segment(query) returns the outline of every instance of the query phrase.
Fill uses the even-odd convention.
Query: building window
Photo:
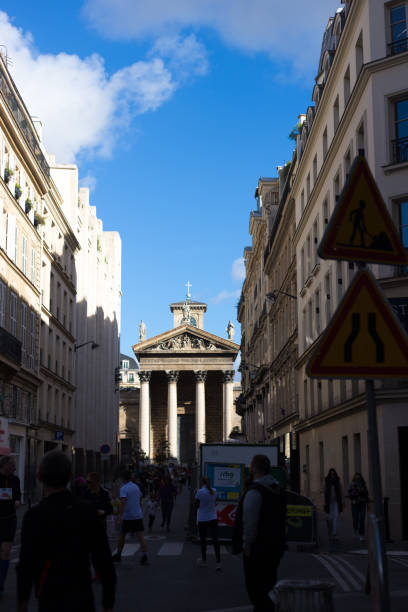
[[[0,283],[0,326],[4,328],[5,326],[6,301],[6,285],[1,280]]]
[[[318,261],[318,254],[317,252],[319,240],[318,223],[318,218],[314,221],[313,228],[313,267],[317,265]]]
[[[361,440],[360,433],[356,433],[355,435],[354,433],[354,471],[357,472],[361,473]]]
[[[36,328],[36,315],[34,311],[30,311],[30,330],[29,349],[28,362],[28,366],[33,369],[34,367],[35,346]]]
[[[317,156],[316,154],[313,160],[313,184],[315,185],[317,178]]]
[[[22,350],[23,360],[25,360],[25,357],[27,345],[26,341],[27,327],[27,306],[23,301],[21,304],[21,334]]]
[[[326,126],[324,131],[323,133],[322,142],[323,154],[323,158],[325,158],[327,154],[328,147],[328,143],[327,126]]]
[[[326,321],[326,325],[327,327],[331,319],[331,276],[330,271],[325,277],[325,299]]]
[[[10,333],[14,336],[18,335],[17,334],[17,296],[14,292],[10,292]]]
[[[27,274],[27,239],[24,235],[22,238],[22,271],[26,276]]]
[[[343,79],[344,99],[344,106],[345,108],[347,104],[350,97],[351,90],[350,81],[350,67],[348,66]]]
[[[129,360],[122,360],[122,368],[125,369],[129,369]]]
[[[310,173],[307,175],[306,184],[306,194],[307,200],[309,199],[310,195],[311,188]]]
[[[35,267],[36,258],[36,254],[34,249],[32,249],[31,252],[31,258],[30,275],[30,279],[33,284],[35,284],[35,271],[36,265]]]
[[[329,218],[329,208],[327,198],[323,203],[323,222],[324,228],[327,224],[328,226]]]
[[[340,115],[339,110],[339,98],[337,95],[335,102],[333,106],[333,116],[334,132],[336,131],[339,124]]]
[[[363,33],[361,32],[358,39],[356,43],[355,50],[356,72],[357,78],[364,64],[363,38]]]
[[[134,373],[130,372],[128,374],[128,382],[130,383],[134,383]]]
[[[320,292],[318,289],[315,293],[315,321],[316,335],[320,335],[321,331],[320,320]]]
[[[403,99],[395,102],[395,131],[394,129],[395,137],[392,143],[393,163],[399,163],[408,161],[408,98]]]
[[[407,34],[406,5],[405,2],[390,8],[390,15],[391,41],[389,44],[389,53],[392,55],[404,52],[408,50],[407,41],[408,41]]]
[[[303,213],[305,206],[305,201],[304,190],[302,190],[301,193],[301,213]]]
[[[348,436],[342,436],[342,449],[343,471],[343,485],[345,490],[347,490],[349,485],[349,457],[348,440]]]

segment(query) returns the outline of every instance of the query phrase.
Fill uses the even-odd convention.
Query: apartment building
[[[271,229],[277,213],[279,198],[279,179],[260,177],[255,193],[257,208],[250,213],[249,229],[252,239],[252,246],[244,248],[246,275],[237,309],[237,317],[241,325],[241,374],[242,394],[237,406],[238,413],[243,417],[243,432],[250,442],[264,442],[268,437],[265,418],[270,400],[269,368],[270,360],[270,336],[268,312],[268,301],[266,296],[268,292],[267,281],[264,269],[264,255]]]
[[[96,208],[90,204],[89,188],[81,188],[79,192],[75,225],[76,235],[81,247],[76,258],[76,266],[80,273],[77,280],[76,329],[77,338],[76,361],[76,386],[74,432],[73,443],[75,451],[75,468],[78,474],[96,470],[103,470],[105,475],[116,465],[118,453],[119,390],[115,386],[115,371],[120,362],[121,269],[121,241],[118,232],[103,231],[102,220],[97,217]],[[108,445],[111,449],[109,454],[104,456],[103,466],[100,450],[103,445]]]
[[[320,504],[324,477],[330,467],[334,467],[347,487],[355,471],[361,471],[368,480],[367,421],[363,380],[311,380],[306,373],[306,365],[317,340],[329,322],[356,270],[353,263],[319,260],[317,248],[356,155],[364,155],[406,245],[405,219],[408,208],[408,59],[406,29],[407,7],[405,2],[354,0],[343,5],[329,21],[324,34],[316,81],[312,93],[313,104],[307,110],[297,141],[297,165],[291,191],[296,209],[296,228],[295,239],[297,267],[299,354],[297,365],[299,404],[299,440],[302,470],[301,490]],[[407,386],[403,381],[378,382],[376,392],[384,495],[390,498],[390,517],[393,537],[408,536],[408,464],[406,450],[408,439]],[[372,265],[371,269],[382,285],[388,298],[399,303],[406,302],[408,294],[407,270],[396,267]]]
[[[0,54],[0,415],[8,420],[11,451],[15,456],[25,498],[34,498],[40,493],[35,478],[39,461],[46,451],[57,448],[74,455],[77,447],[81,471],[101,468],[99,452],[101,445],[108,444],[111,449],[103,468],[105,475],[116,461],[119,395],[115,388],[114,373],[119,361],[121,245],[118,233],[104,231],[94,207],[89,206],[89,190],[78,191],[78,168],[73,165],[58,165],[52,155],[47,154],[42,143],[42,128],[40,120],[30,116],[8,71],[5,55]]]
[[[120,463],[125,467],[134,462],[137,454],[137,449],[140,448],[139,423],[140,391],[140,382],[138,374],[139,367],[135,359],[125,354],[120,354],[120,379],[119,383],[120,397],[119,422],[120,458]]]

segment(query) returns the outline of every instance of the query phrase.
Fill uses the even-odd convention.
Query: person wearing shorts
[[[121,529],[118,540],[117,551],[113,556],[114,562],[120,562],[122,553],[124,546],[127,533],[135,534],[140,544],[142,555],[140,561],[141,565],[148,565],[147,548],[144,533],[143,515],[140,502],[142,495],[139,487],[131,481],[131,473],[128,471],[123,474],[124,484],[120,490],[120,517]]]
[[[13,457],[7,455],[0,458],[0,599],[4,590],[4,586],[10,563],[10,557],[12,545],[15,536],[17,523],[16,510],[20,503],[21,495],[19,478],[14,475],[16,468],[15,462]]]

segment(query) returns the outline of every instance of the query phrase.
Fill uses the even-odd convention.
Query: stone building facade
[[[297,143],[297,167],[292,187],[292,196],[296,204],[296,231],[295,238],[297,261],[299,356],[298,363],[299,427],[302,473],[302,490],[320,502],[324,477],[330,467],[336,468],[346,489],[355,471],[360,471],[368,478],[367,420],[364,383],[357,380],[311,380],[305,373],[307,361],[319,337],[329,322],[356,271],[352,263],[319,260],[317,248],[357,153],[364,155],[406,245],[404,220],[408,207],[408,158],[407,154],[408,118],[408,57],[406,44],[393,24],[404,14],[406,38],[405,3],[354,1],[345,4],[328,23],[324,35],[318,71],[312,97],[315,104],[308,109]],[[384,496],[390,497],[390,519],[393,526],[393,537],[408,536],[408,464],[405,450],[408,439],[408,416],[405,409],[408,393],[405,383],[396,381],[376,384],[376,393]],[[405,269],[374,265],[371,269],[382,285],[388,298],[406,301],[408,294],[408,280]]]
[[[8,419],[11,451],[16,457],[18,474],[21,478],[24,498],[35,498],[39,493],[35,477],[39,461],[44,453],[53,448],[60,448],[70,454],[75,450],[74,430],[85,427],[80,442],[86,441],[90,467],[98,465],[97,454],[101,444],[109,442],[116,456],[119,394],[115,392],[114,371],[119,362],[120,300],[120,239],[116,233],[104,232],[93,208],[88,205],[85,192],[81,205],[78,199],[78,170],[76,166],[57,165],[54,158],[45,151],[42,141],[42,128],[40,120],[30,116],[8,71],[5,57],[0,52],[0,415]],[[90,349],[88,337],[84,343],[82,334],[93,334],[93,344],[106,352],[96,360],[90,359],[94,352],[88,352],[85,366],[77,360],[82,347]],[[76,387],[82,390],[81,400],[75,399]],[[88,285],[92,302],[89,306]],[[85,413],[86,425],[81,420]]]
[[[135,458],[139,447],[139,408],[140,394],[139,367],[135,359],[125,354],[120,354],[120,361],[119,388],[120,394],[119,417],[119,456],[121,465],[126,466],[135,462]]]
[[[204,303],[192,301],[188,295],[185,301],[171,304],[174,320],[174,328],[157,336],[147,339],[143,338],[132,348],[140,365],[139,377],[140,383],[139,436],[141,449],[154,460],[164,441],[168,443],[170,457],[185,463],[195,462],[199,442],[216,442],[228,439],[233,427],[233,363],[240,347],[230,339],[221,338],[203,330],[205,307]]]

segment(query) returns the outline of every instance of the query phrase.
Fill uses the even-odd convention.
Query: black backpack
[[[265,522],[266,531],[265,536],[259,544],[268,546],[270,538],[273,538],[275,552],[280,559],[285,549],[286,529],[286,495],[284,490],[278,485],[276,485],[276,490],[273,494],[275,498],[271,504],[269,510],[268,517],[266,520],[266,513],[267,509],[265,505],[272,499],[269,497],[272,493],[267,488],[257,483],[252,483],[248,490],[255,489],[262,495],[262,505],[260,513],[260,521]],[[243,504],[247,491],[239,502],[236,513],[232,537],[232,554],[240,554],[243,549]]]

